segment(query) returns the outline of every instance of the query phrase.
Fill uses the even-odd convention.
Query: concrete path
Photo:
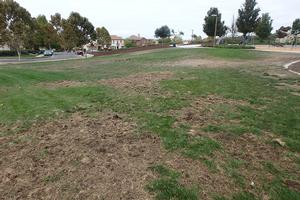
[[[300,60],[299,60],[297,61],[296,61],[289,63],[285,65],[284,64],[284,68],[295,74],[300,75]]]

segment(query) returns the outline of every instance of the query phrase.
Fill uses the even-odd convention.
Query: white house
[[[115,35],[111,35],[112,42],[111,47],[113,49],[120,49],[125,47],[125,42],[123,38]]]
[[[2,47],[0,44],[0,51],[7,51],[11,50],[7,45],[3,45]]]

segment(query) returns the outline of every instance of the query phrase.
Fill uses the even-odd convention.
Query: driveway
[[[21,61],[18,60],[18,58],[7,58],[1,59],[0,57],[0,64],[4,64],[13,63],[13,64],[20,63],[31,63],[40,62],[57,61],[73,59],[79,59],[84,58],[84,57],[76,55],[75,53],[61,52],[56,52],[58,53],[54,53],[54,55],[50,57],[31,58],[22,58],[22,55],[21,57]]]

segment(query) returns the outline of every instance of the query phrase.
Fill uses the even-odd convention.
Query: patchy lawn
[[[1,66],[0,71],[0,199],[168,199],[259,200],[283,200],[300,199],[300,98],[299,93],[300,77],[290,73],[282,68],[283,62],[294,61],[298,56],[291,54],[268,53],[244,50],[212,49],[164,49],[141,54],[118,55],[81,60]]]

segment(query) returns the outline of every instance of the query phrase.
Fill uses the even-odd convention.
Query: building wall
[[[3,51],[12,50],[6,45],[2,46],[0,46],[0,51]]]
[[[124,47],[125,45],[125,44],[124,40],[112,40],[112,42],[111,47],[116,49],[120,49]]]

